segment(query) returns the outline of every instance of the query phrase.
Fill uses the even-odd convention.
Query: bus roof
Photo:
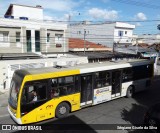
[[[98,63],[92,63],[82,64],[74,66],[70,66],[63,68],[65,67],[60,68],[56,67],[50,67],[40,68],[26,69],[16,70],[23,73],[23,75],[30,75],[45,74],[49,73],[60,72],[74,70],[79,70],[80,72],[80,74],[92,72],[107,70],[110,70],[123,68],[135,66],[149,64],[152,62],[150,60],[142,59],[130,59],[132,60],[127,60],[113,61],[109,61],[100,63],[96,62]]]

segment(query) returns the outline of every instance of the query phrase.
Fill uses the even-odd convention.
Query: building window
[[[63,34],[55,34],[56,41],[57,40],[61,40],[63,36]]]
[[[47,33],[47,42],[50,42],[50,33]]]
[[[16,32],[16,42],[20,42],[20,32]]]
[[[9,32],[0,32],[0,42],[8,42],[9,40],[9,36],[8,38]]]
[[[127,34],[127,31],[125,31],[125,34]]]
[[[122,37],[123,35],[123,31],[118,31],[118,36]]]
[[[78,34],[81,34],[81,31],[78,31]]]
[[[58,47],[62,47],[63,43],[63,34],[55,34],[55,43],[57,48],[57,46],[58,44]]]

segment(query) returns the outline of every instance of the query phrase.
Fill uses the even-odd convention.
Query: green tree
[[[160,24],[158,24],[157,29],[160,30]]]

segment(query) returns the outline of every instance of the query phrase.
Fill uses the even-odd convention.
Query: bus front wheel
[[[127,90],[127,92],[126,97],[129,98],[133,97],[134,91],[134,90],[133,86],[129,86]]]
[[[64,102],[62,103],[61,103],[57,106],[56,111],[56,117],[58,118],[62,118],[68,115],[70,110],[70,105],[69,107],[68,103]]]

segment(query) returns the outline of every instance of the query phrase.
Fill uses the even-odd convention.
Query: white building
[[[43,20],[43,8],[39,5],[35,6],[37,7],[23,5],[15,4],[10,4],[9,8],[8,9],[5,14],[6,19],[7,18],[11,17],[9,18],[22,19],[26,19],[26,20],[30,19],[39,20]]]
[[[92,42],[99,44],[105,45],[109,47],[113,47],[113,43],[122,44],[128,44],[128,45],[132,44],[132,40],[133,30],[135,27],[135,25],[127,24],[129,23],[115,22],[110,22],[112,23],[96,24],[91,24],[87,23],[75,24],[70,25],[70,30],[71,32],[70,37],[73,38],[79,38],[84,39],[84,36],[86,40]]]
[[[19,53],[36,52],[38,53],[43,52],[47,53],[62,52],[68,52],[68,35],[67,24],[58,23],[54,22],[48,22],[40,20],[38,19],[43,19],[43,8],[39,7],[35,7],[19,5],[15,5],[11,4],[7,11],[5,15],[5,18],[0,18],[0,53]],[[34,20],[37,19],[39,20]]]
[[[138,38],[137,38],[139,41],[139,43],[145,43],[151,45],[155,43],[160,43],[160,34],[144,34],[142,35],[138,35]]]

